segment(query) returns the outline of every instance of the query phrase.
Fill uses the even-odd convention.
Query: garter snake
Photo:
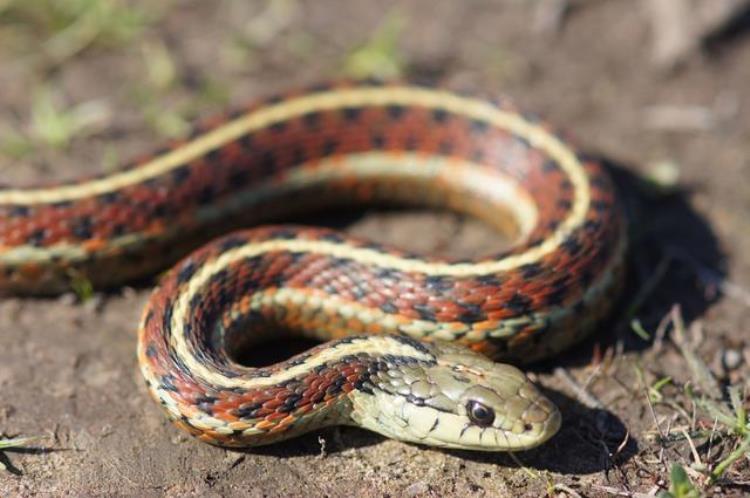
[[[192,134],[115,172],[60,184],[0,189],[0,289],[3,293],[48,294],[62,291],[76,275],[98,286],[111,286],[147,275],[179,259],[149,298],[139,329],[138,360],[150,393],[176,424],[206,442],[229,446],[260,446],[330,424],[355,424],[397,439],[445,447],[491,450],[518,450],[542,444],[560,428],[560,413],[516,367],[495,363],[488,358],[525,362],[555,354],[579,340],[606,314],[622,282],[625,243],[624,224],[610,180],[599,164],[580,155],[543,122],[520,112],[508,101],[491,101],[407,83],[346,82],[316,86],[267,99],[199,125]],[[465,212],[517,236],[515,245],[503,251],[467,261],[407,253],[327,229],[282,225],[227,231],[321,206],[386,202],[435,206]],[[232,355],[237,348],[257,345],[281,329],[328,342],[270,367],[253,368],[239,364]],[[188,254],[211,237],[212,242]]]

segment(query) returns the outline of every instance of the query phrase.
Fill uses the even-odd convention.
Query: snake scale
[[[177,261],[148,299],[138,331],[138,361],[150,393],[174,423],[207,443],[229,446],[261,446],[331,424],[354,424],[400,440],[444,447],[484,450],[517,450],[533,447],[549,439],[561,425],[561,414],[517,368],[491,360],[522,363],[553,355],[580,340],[608,311],[621,285],[625,247],[624,222],[610,179],[599,164],[580,155],[542,121],[520,112],[507,100],[487,100],[426,86],[365,81],[324,84],[269,98],[198,125],[191,135],[114,172],[53,185],[0,188],[0,291],[5,294],[55,294],[82,278],[99,287],[110,287],[147,276]],[[390,203],[446,208],[475,216],[516,238],[512,247],[469,261],[408,253],[328,229],[283,225],[236,230],[319,207]],[[238,363],[236,354],[281,334],[296,334],[327,342],[275,365],[253,368]]]

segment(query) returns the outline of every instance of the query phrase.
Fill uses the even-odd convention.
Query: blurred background
[[[750,493],[750,427],[742,417],[750,358],[747,324],[750,313],[750,122],[746,116],[750,103],[750,2],[739,0],[433,0],[282,0],[250,1],[0,0],[0,184],[25,185],[114,170],[123,162],[189,132],[193,120],[296,86],[337,78],[406,78],[476,93],[506,95],[571,135],[584,151],[605,161],[615,174],[634,221],[630,291],[614,324],[574,353],[531,372],[562,407],[565,420],[561,434],[544,447],[515,457],[427,451],[352,429],[333,429],[260,452],[235,453],[196,443],[174,430],[146,395],[135,367],[135,325],[149,289],[123,289],[120,294],[100,295],[84,285],[72,295],[45,301],[10,299],[0,302],[0,329],[5,345],[0,355],[0,433],[43,436],[28,448],[9,448],[0,460],[10,471],[0,477],[2,494],[67,493],[71,494],[301,496],[641,496],[678,488],[730,496]],[[446,213],[364,211],[343,223],[350,232],[419,250],[467,255],[497,243],[495,234],[478,222]]]

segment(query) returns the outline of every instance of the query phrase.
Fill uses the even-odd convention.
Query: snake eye
[[[495,413],[493,409],[476,400],[470,400],[467,405],[467,410],[470,420],[477,425],[485,427],[490,426],[493,422],[495,418]]]

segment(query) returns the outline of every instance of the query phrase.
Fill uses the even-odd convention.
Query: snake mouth
[[[559,410],[555,406],[550,403],[550,405],[553,409],[549,412],[548,417],[545,421],[538,425],[535,431],[535,439],[526,446],[520,446],[516,449],[530,449],[536,447],[545,443],[557,434],[562,424],[562,416]]]
[[[540,393],[537,397],[520,416],[523,432],[519,435],[514,431],[513,435],[518,437],[517,449],[529,449],[535,447],[544,443],[554,436],[560,429],[562,422],[562,417],[558,408],[548,399]]]

